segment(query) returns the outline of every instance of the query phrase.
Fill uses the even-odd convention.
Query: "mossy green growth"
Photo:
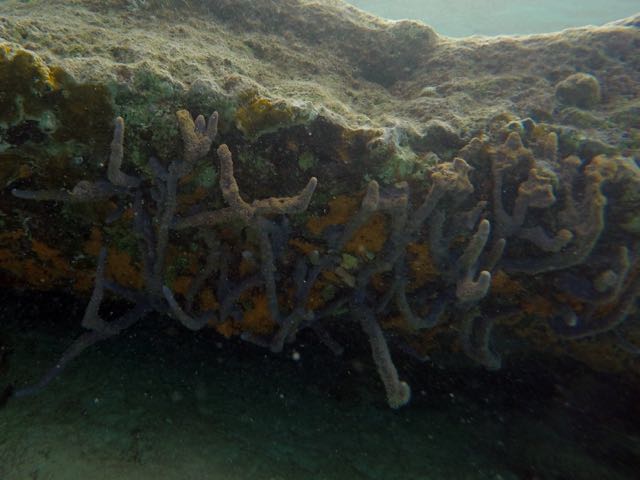
[[[302,171],[306,171],[312,168],[317,164],[317,160],[311,151],[306,151],[301,154],[298,158],[298,166]]]
[[[254,93],[249,93],[240,99],[240,104],[235,113],[235,125],[243,134],[250,138],[255,138],[263,134],[276,131],[281,128],[293,125],[304,120],[305,116],[300,110],[282,100],[272,100],[258,95]]]
[[[175,88],[169,80],[160,76],[149,70],[140,70],[135,76],[132,90],[136,92],[146,92],[148,96],[158,100],[165,99],[169,99],[173,97],[175,93]]]
[[[367,181],[374,178],[383,184],[389,185],[402,180],[422,180],[428,177],[429,168],[437,163],[438,157],[434,154],[428,154],[425,156],[417,156],[407,148],[407,151],[398,151],[383,162],[370,174],[366,175]]]
[[[129,221],[125,220],[121,220],[114,223],[104,226],[104,231],[106,235],[111,241],[113,246],[118,250],[127,253],[132,258],[140,260],[145,252],[139,252],[139,241],[134,232]]]
[[[631,134],[630,132],[628,143],[627,141],[627,146],[630,148],[636,149],[640,150],[640,129],[631,129]]]
[[[611,215],[616,215],[619,219],[618,221],[622,229],[635,235],[640,235],[640,191],[637,187],[640,177],[640,167],[636,162],[634,158],[622,158],[618,168],[617,175],[619,181],[613,190],[607,193],[616,197],[613,203],[616,207],[616,212],[611,211]]]
[[[187,273],[192,273],[189,271],[190,261],[188,255],[178,255],[174,260],[173,264],[169,267],[174,269],[176,275]]]
[[[35,121],[40,135],[51,138],[57,142],[73,141],[90,145],[107,143],[111,133],[111,125],[114,115],[110,92],[105,86],[94,84],[82,84],[75,82],[63,69],[56,67],[48,68],[37,56],[25,50],[16,50],[6,45],[0,45],[0,104],[0,123],[4,123],[7,127],[19,124],[29,120]]]
[[[357,268],[359,264],[358,259],[354,256],[343,252],[340,266],[346,270],[352,270]]]
[[[216,169],[212,164],[207,164],[199,168],[195,175],[195,181],[196,185],[200,186],[206,189],[211,189],[215,187],[217,183],[218,178],[218,174]]]
[[[322,290],[320,294],[323,301],[328,302],[334,299],[336,295],[337,291],[335,286],[331,284],[325,286]]]
[[[621,225],[624,230],[630,233],[632,233],[636,235],[640,235],[640,215],[634,217],[626,223],[622,225]]]
[[[24,50],[15,50],[7,45],[0,45],[0,122],[7,124],[13,124],[20,120],[23,112],[30,116],[39,116],[47,106],[42,100],[46,95],[54,90],[56,86],[49,70],[39,58]]]
[[[161,159],[170,159],[182,154],[175,140],[178,136],[178,130],[175,118],[175,112],[184,106],[184,95],[172,84],[170,80],[150,70],[142,70],[137,72],[131,85],[123,85],[113,86],[114,101],[118,108],[118,114],[125,119],[125,125],[126,163],[145,171],[150,155],[154,155]]]
[[[259,154],[245,150],[240,150],[238,153],[238,163],[248,169],[254,177],[258,177],[267,178],[273,174],[273,170],[268,159]]]
[[[593,113],[574,107],[566,107],[559,113],[559,117],[562,123],[575,126],[581,128],[600,128],[604,127],[606,122]]]
[[[601,100],[601,89],[600,84],[597,78],[590,74],[579,72],[567,77],[556,85],[556,98],[562,103],[566,105],[574,106],[585,109],[591,108],[598,104]]]
[[[558,145],[561,156],[568,156],[577,153],[580,143],[583,139],[583,137],[578,130],[568,127],[561,129],[558,133]]]

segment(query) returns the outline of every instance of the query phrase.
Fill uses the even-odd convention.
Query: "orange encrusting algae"
[[[227,338],[246,332],[261,336],[269,336],[276,330],[277,324],[272,318],[268,306],[268,300],[266,294],[262,291],[254,290],[242,295],[240,300],[243,305],[243,312],[242,319],[238,321],[230,319],[221,319],[214,324],[216,331]]]
[[[359,202],[356,198],[344,195],[340,195],[329,200],[328,205],[329,210],[326,214],[319,216],[312,216],[307,223],[307,228],[312,235],[316,236],[320,236],[327,227],[334,225],[342,225],[347,223],[353,216],[357,210]]]
[[[67,285],[75,281],[77,286],[90,285],[90,275],[86,272],[76,270],[69,262],[61,251],[50,246],[44,241],[33,238],[22,229],[0,234],[0,247],[7,246],[0,249],[0,268],[10,273],[31,287],[40,290],[47,290],[59,286]],[[23,247],[28,244],[33,255],[26,256],[16,250]],[[88,290],[90,288],[77,288],[81,290]]]
[[[384,215],[376,213],[363,225],[356,231],[348,242],[345,247],[345,252],[361,256],[367,253],[376,253],[380,252],[385,242],[387,235],[387,223]],[[329,200],[328,205],[329,211],[323,215],[317,216],[312,216],[307,222],[307,228],[311,234],[317,237],[321,235],[327,227],[338,225],[343,225],[353,218],[360,207],[360,199],[344,195],[340,195]]]
[[[409,263],[412,279],[409,286],[411,291],[418,289],[429,283],[437,280],[439,273],[434,264],[427,245],[423,243],[411,243],[406,247],[409,254]]]
[[[134,262],[130,255],[126,252],[119,250],[114,247],[109,247],[108,250],[106,271],[108,276],[127,288],[142,289],[144,281],[140,268]],[[89,255],[97,256],[103,244],[102,234],[98,228],[94,227],[91,232],[90,238],[85,242],[83,250]]]

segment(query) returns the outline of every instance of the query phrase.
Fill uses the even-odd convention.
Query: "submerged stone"
[[[557,99],[562,103],[568,105],[586,109],[590,109],[596,105],[601,101],[601,90],[599,81],[595,76],[585,73],[576,73],[566,78],[557,84],[555,92]]]
[[[492,370],[502,364],[498,350],[510,351],[508,340],[494,343],[493,330],[525,340],[526,348],[570,354],[598,366],[610,355],[618,372],[632,367],[626,354],[607,341],[624,324],[631,339],[640,333],[630,321],[639,287],[637,254],[640,175],[636,166],[638,125],[628,122],[640,90],[640,78],[632,60],[640,35],[636,27],[620,24],[528,37],[446,39],[418,22],[387,22],[333,0],[262,2],[243,1],[195,2],[191,10],[179,2],[136,2],[135,10],[119,8],[122,2],[64,1],[2,2],[1,44],[0,191],[0,281],[5,285],[42,289],[71,288],[80,295],[94,289],[83,325],[97,335],[109,336],[117,330],[96,316],[104,288],[110,287],[135,303],[134,314],[168,313],[188,329],[211,328],[278,352],[320,319],[350,316],[366,335],[390,405],[396,408],[409,399],[409,389],[394,365],[387,338],[424,358],[435,350],[462,351],[470,360]],[[567,72],[587,70],[590,61],[579,54],[587,47],[600,59],[590,74],[574,74],[557,83]],[[602,354],[577,348],[583,338],[602,343]],[[336,352],[342,348],[320,331],[319,339]],[[607,104],[602,103],[599,82],[607,86]]]

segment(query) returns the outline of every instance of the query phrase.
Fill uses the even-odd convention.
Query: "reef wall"
[[[534,350],[576,357],[596,368],[638,375],[637,297],[640,290],[640,72],[638,19],[545,35],[451,40],[416,22],[385,22],[336,1],[202,1],[188,9],[169,2],[4,2],[0,8],[0,284],[14,288],[71,289],[89,300],[82,324],[88,329],[63,357],[63,364],[93,343],[115,335],[153,311],[170,315],[191,330],[211,326],[226,336],[236,335],[279,352],[302,329],[309,329],[337,355],[344,347],[331,334],[335,322],[364,330],[391,407],[407,403],[410,391],[391,359],[398,351],[432,361],[457,350],[485,368],[498,369],[508,353]],[[132,310],[118,319],[101,319],[100,306],[105,293],[130,302]],[[59,372],[54,369],[41,383],[22,391],[36,392]]]

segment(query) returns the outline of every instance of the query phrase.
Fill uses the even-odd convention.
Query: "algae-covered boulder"
[[[557,84],[555,92],[557,99],[562,103],[566,105],[587,109],[592,108],[600,102],[601,98],[601,90],[600,85],[596,77],[590,74],[582,73],[576,73],[566,78]]]

